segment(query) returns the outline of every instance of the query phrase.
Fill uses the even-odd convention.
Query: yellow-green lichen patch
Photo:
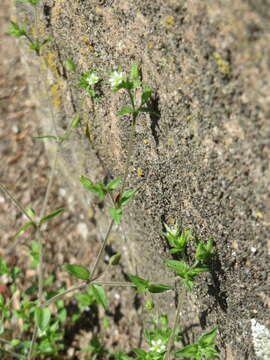
[[[52,103],[56,108],[60,108],[62,103],[61,94],[63,87],[63,85],[61,81],[55,81],[50,87],[50,94],[52,97]]]
[[[137,175],[141,177],[145,176],[144,175],[144,171],[139,167],[137,170]]]
[[[218,67],[219,72],[223,74],[224,75],[226,75],[230,73],[230,66],[228,62],[222,58],[220,54],[216,52],[213,55],[213,57],[215,60]]]
[[[175,17],[171,15],[168,15],[163,19],[163,23],[166,28],[169,29],[175,24]]]

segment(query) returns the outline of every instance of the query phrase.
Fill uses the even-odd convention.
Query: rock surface
[[[93,107],[90,97],[78,85],[79,75],[94,68],[105,78],[108,72],[121,66],[124,71],[128,71],[132,62],[140,63],[143,81],[154,89],[152,106],[161,116],[141,116],[136,129],[135,149],[129,180],[129,187],[141,187],[141,191],[129,208],[123,220],[123,225],[112,234],[112,246],[123,251],[126,271],[137,271],[138,275],[157,281],[171,281],[173,275],[165,270],[162,259],[169,258],[168,245],[161,236],[163,222],[178,221],[183,227],[192,229],[200,239],[214,238],[217,256],[212,265],[211,274],[202,276],[181,315],[181,320],[190,339],[217,324],[219,331],[219,346],[223,359],[255,359],[250,322],[253,318],[270,328],[269,268],[270,182],[269,156],[270,148],[270,66],[269,61],[270,45],[269,8],[266,1],[221,0],[217,1],[190,1],[168,0],[145,1],[45,0],[37,7],[36,25],[33,9],[29,4],[17,4],[18,19],[32,27],[33,36],[45,37],[51,35],[53,39],[38,58],[23,43],[23,56],[29,70],[29,79],[34,97],[39,105],[39,111],[44,133],[61,135],[76,112],[82,116],[81,126],[62,150],[60,165],[65,178],[69,180],[87,210],[90,197],[79,185],[79,175],[83,174],[95,181],[110,175],[114,177],[123,173],[130,122],[129,117],[116,117],[116,111],[127,102],[121,93],[112,94],[108,85],[102,85],[103,101]],[[162,311],[174,312],[173,294],[159,298]],[[93,207],[93,212],[101,233],[105,232],[109,219]],[[72,58],[77,65],[77,72],[68,72],[65,66],[65,58]]]

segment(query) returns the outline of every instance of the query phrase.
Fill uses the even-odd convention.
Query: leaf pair
[[[174,353],[177,357],[191,358],[195,358],[195,360],[209,359],[213,359],[219,357],[219,353],[216,349],[215,336],[216,338],[217,328],[213,328],[211,331],[203,335],[198,339],[197,343],[188,345]]]
[[[134,283],[139,293],[143,292],[147,290],[152,293],[160,293],[173,289],[174,287],[172,286],[160,283],[152,283],[147,280],[131,274],[128,274],[128,276],[131,282]]]
[[[94,183],[88,178],[84,176],[80,176],[80,181],[84,187],[86,189],[94,193],[98,196],[101,201],[104,200],[105,196],[109,193],[116,189],[118,185],[119,185],[121,181],[121,180],[120,176],[112,180],[106,185],[105,186],[102,182]]]
[[[65,209],[64,208],[60,208],[41,218],[39,222],[34,221],[35,213],[34,209],[31,207],[29,207],[25,209],[25,213],[28,214],[28,217],[33,219],[33,221],[30,221],[25,224],[19,228],[19,229],[13,236],[14,238],[18,236],[18,235],[29,227],[32,226],[35,228],[39,226],[43,223],[57,216],[62,213]]]
[[[189,230],[180,230],[177,225],[173,227],[169,227],[168,225],[164,223],[165,230],[167,231],[163,233],[163,234],[169,243],[169,244],[172,248],[171,250],[170,248],[170,253],[175,254],[175,253],[179,253],[183,254],[185,252],[187,244],[193,237],[191,231]]]
[[[196,276],[202,272],[208,271],[209,269],[207,265],[203,265],[194,267],[191,266],[191,267],[187,264],[183,262],[175,260],[164,260],[164,261],[169,269],[174,270],[178,276],[179,276],[190,291],[192,290]]]
[[[129,189],[131,190],[124,191],[115,201],[115,207],[110,209],[110,214],[113,219],[115,222],[115,223],[119,224],[121,220],[123,212],[123,206],[125,206],[128,202],[139,190],[140,189]]]

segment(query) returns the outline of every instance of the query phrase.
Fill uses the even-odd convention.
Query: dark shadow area
[[[208,294],[215,297],[215,299],[217,303],[223,312],[227,312],[228,305],[227,304],[227,296],[226,292],[222,291],[221,290],[221,282],[219,278],[219,276],[225,277],[225,274],[222,268],[221,263],[217,256],[216,257],[212,259],[211,265],[209,271],[212,277],[213,285],[208,286]]]
[[[161,131],[158,122],[160,118],[159,103],[159,97],[156,93],[155,96],[151,98],[148,104],[147,103],[148,106],[151,111],[151,113],[149,113],[150,117],[151,124],[150,125],[151,131],[155,141],[157,148],[159,145],[159,134]]]
[[[65,330],[64,341],[64,345],[65,343],[64,349],[69,349],[70,346],[72,346],[75,336],[82,330],[95,333],[100,333],[100,324],[99,320],[98,307],[94,305],[91,305],[88,310],[84,311],[81,315],[79,319],[77,319],[75,323],[66,326]],[[66,307],[69,319],[71,316],[79,311],[78,306],[75,304],[69,303]]]

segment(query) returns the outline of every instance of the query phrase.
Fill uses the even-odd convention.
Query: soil
[[[32,138],[42,132],[36,113],[36,103],[30,98],[27,75],[21,60],[20,52],[17,40],[6,34],[11,16],[10,0],[3,0],[0,5],[0,110],[1,114],[0,125],[0,147],[1,155],[0,182],[17,201],[24,207],[31,205],[38,214],[42,206],[50,172],[50,163],[42,141]],[[80,201],[69,190],[65,185],[65,178],[59,179],[59,171],[57,167],[47,207],[47,213],[61,207],[66,209],[60,218],[55,218],[47,227],[44,232],[45,262],[45,276],[54,275],[57,279],[51,289],[55,290],[65,283],[67,287],[75,284],[74,280],[61,268],[65,264],[79,264],[87,267],[95,257],[103,234],[98,233],[96,227],[90,219],[91,215],[91,209],[85,212]],[[86,359],[87,353],[80,353],[81,349],[89,345],[90,341],[97,332],[108,350],[113,351],[120,349],[127,351],[141,344],[141,328],[137,310],[133,308],[134,296],[134,291],[120,288],[116,290],[108,289],[108,295],[110,307],[105,313],[102,309],[93,308],[84,312],[79,320],[71,326],[67,324],[64,329],[65,335],[65,351],[61,353],[60,359]],[[36,270],[31,268],[30,253],[30,245],[34,238],[34,231],[29,228],[16,238],[12,237],[20,227],[27,222],[26,218],[10,199],[7,195],[0,192],[0,255],[8,264],[19,267],[22,271],[17,284],[20,290],[24,291],[32,284],[36,282]],[[121,269],[105,276],[107,280],[125,280]],[[2,276],[0,290],[3,295],[9,294],[10,281]],[[71,315],[76,302],[70,295],[65,301]],[[11,337],[20,337],[22,330],[19,323],[14,326]],[[101,323],[106,319],[110,326],[100,331]],[[109,246],[104,256],[107,262],[112,250]],[[5,359],[14,358],[9,355],[5,355]],[[20,306],[16,300],[14,306]],[[4,333],[3,337],[8,335]]]

